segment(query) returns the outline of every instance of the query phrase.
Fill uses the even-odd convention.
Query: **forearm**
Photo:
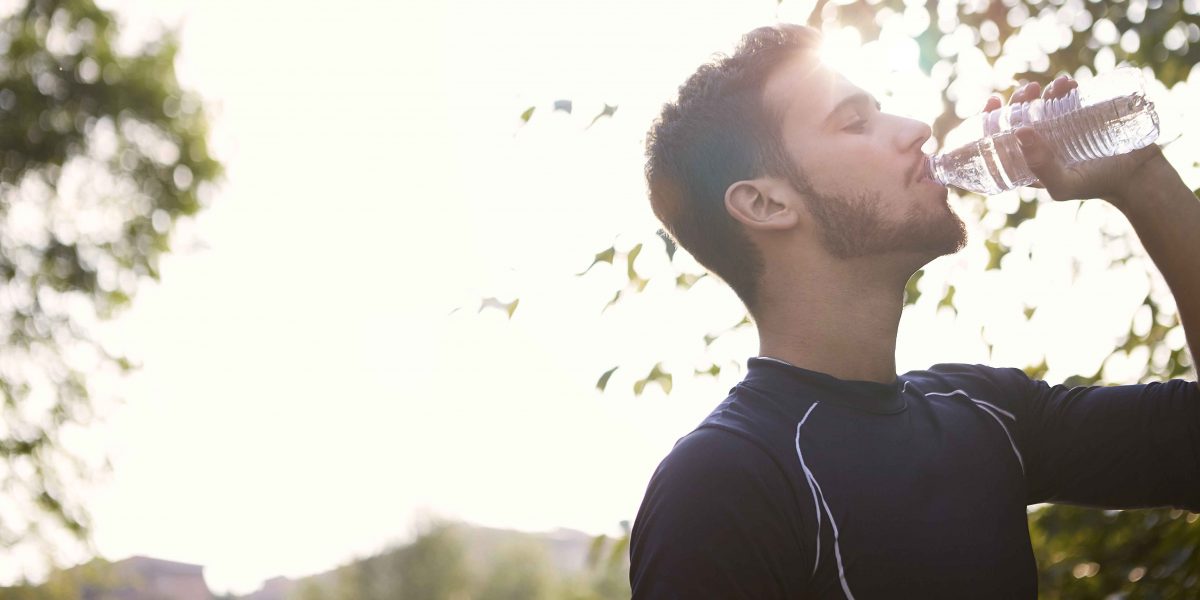
[[[1200,200],[1186,185],[1172,166],[1160,155],[1149,161],[1136,175],[1136,184],[1127,187],[1138,190],[1110,200],[1126,215],[1151,258],[1164,277],[1175,298],[1194,366],[1200,356]]]

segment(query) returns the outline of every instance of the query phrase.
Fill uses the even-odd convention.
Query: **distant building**
[[[80,583],[81,600],[212,600],[212,595],[204,579],[202,566],[140,556],[135,556],[109,564],[102,581],[89,581],[87,577]],[[71,571],[83,573],[82,567]],[[95,569],[86,569],[94,574]]]
[[[241,600],[286,600],[296,588],[296,582],[286,577],[275,577],[265,581],[259,590],[241,597]]]

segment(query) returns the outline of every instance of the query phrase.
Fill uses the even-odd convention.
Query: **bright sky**
[[[598,314],[623,277],[623,265],[575,278],[599,249],[648,243],[638,267],[645,275],[666,269],[641,181],[641,139],[657,108],[710,52],[729,49],[742,32],[776,19],[804,20],[808,4],[763,0],[698,0],[685,8],[666,0],[452,0],[414,4],[384,1],[107,0],[125,16],[131,36],[144,35],[159,20],[184,23],[179,77],[215,110],[214,145],[229,177],[209,210],[179,232],[181,251],[163,261],[161,283],[142,287],[131,310],[104,329],[106,336],[144,365],[118,389],[126,400],[99,430],[112,458],[112,475],[91,501],[98,549],[112,560],[138,554],[203,564],[213,590],[251,591],[268,576],[312,574],[410,538],[419,515],[434,514],[497,526],[543,531],[561,526],[609,533],[634,516],[648,477],[664,454],[714,406],[741,374],[727,368],[719,380],[676,377],[674,393],[632,396],[630,383],[664,357],[677,373],[707,365],[699,339],[738,322],[743,314],[731,292],[705,281],[686,294],[655,284],[641,297]],[[923,283],[929,297],[907,313],[901,330],[900,367],[905,370],[948,360],[1022,366],[1050,352],[1053,379],[1095,370],[1150,286],[1142,263],[1114,272],[1086,262],[1078,285],[1069,287],[1071,257],[1105,255],[1094,230],[1124,228],[1105,206],[1048,206],[1011,241],[1020,249],[1036,248],[1037,268],[1014,252],[1011,280],[981,270],[987,256],[978,237],[965,252],[932,265]],[[830,54],[852,75],[896,88],[906,101],[885,100],[885,109],[931,120],[937,83],[915,75],[915,45],[898,33],[856,55]],[[743,361],[757,349],[753,333],[741,331],[713,345],[718,364]],[[515,318],[474,310],[483,296],[521,297]],[[946,280],[958,285],[959,317],[935,308]],[[598,374],[619,363],[607,395],[593,390]],[[614,117],[583,130],[605,102],[621,106]],[[573,99],[574,115],[550,111],[556,99]],[[1020,312],[1021,302],[1042,306],[1031,325]],[[979,339],[981,326],[998,348],[990,360]],[[852,34],[832,37],[831,45],[858,46]],[[1015,194],[988,201],[1012,211]],[[532,121],[522,128],[518,115],[536,105]],[[957,205],[969,221],[977,207]]]

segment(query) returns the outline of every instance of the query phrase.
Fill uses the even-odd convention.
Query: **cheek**
[[[818,151],[805,163],[807,179],[818,190],[826,193],[841,194],[859,192],[876,187],[890,178],[885,162],[877,155],[878,147],[872,144],[865,137],[861,140],[847,141],[840,141],[828,144],[824,150]]]

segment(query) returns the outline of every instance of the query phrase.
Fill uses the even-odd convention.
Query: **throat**
[[[784,361],[798,367],[827,374],[845,380],[868,381],[889,384],[894,382],[896,377],[895,350],[902,303],[895,298],[884,299],[859,296],[818,301],[812,299],[790,304],[786,309],[764,312],[758,322],[761,355]]]

